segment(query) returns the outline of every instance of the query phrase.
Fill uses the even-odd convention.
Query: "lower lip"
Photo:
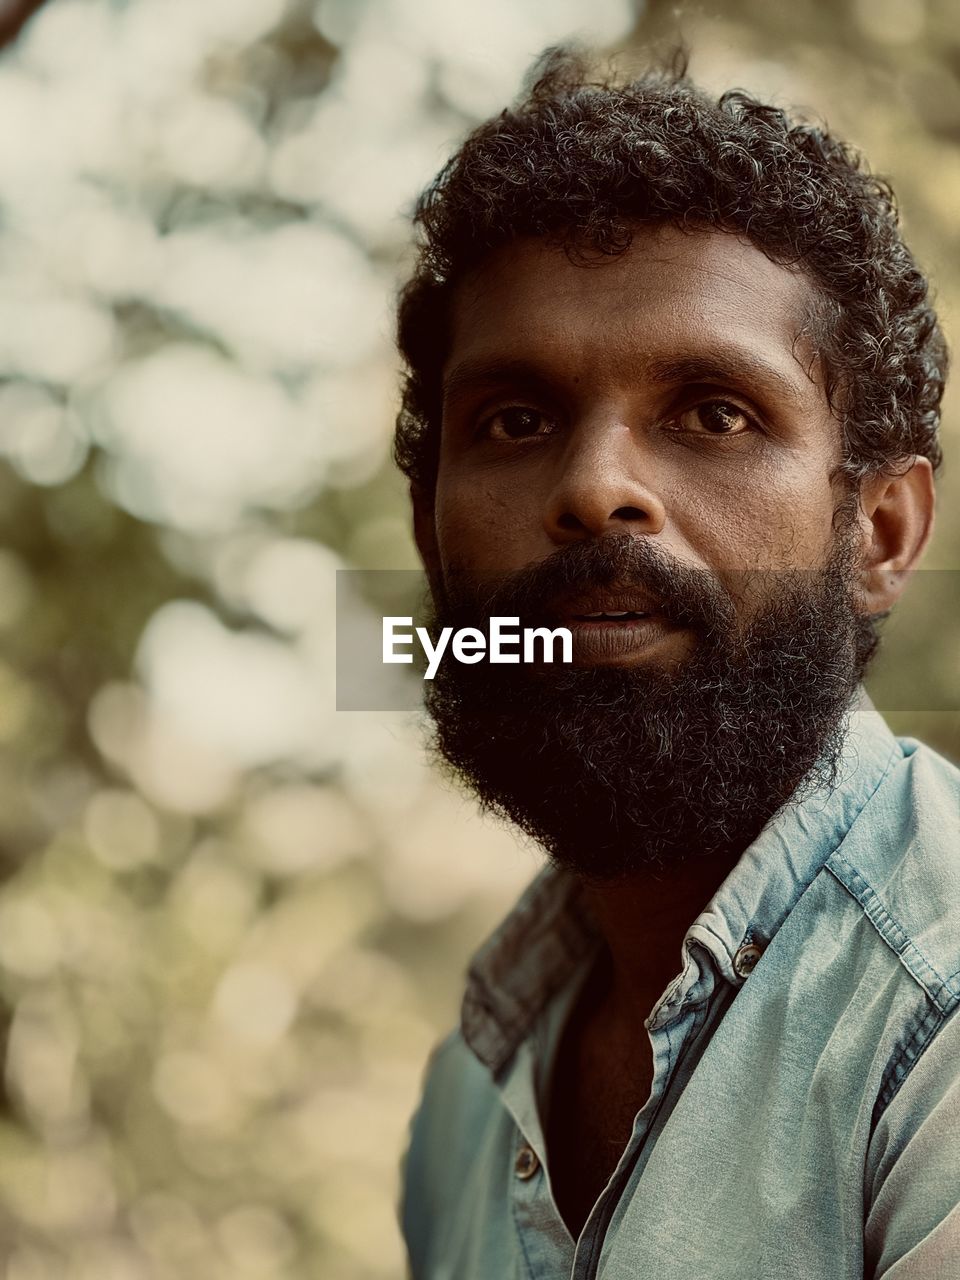
[[[640,618],[626,619],[622,621],[594,621],[582,619],[567,619],[562,624],[570,630],[573,643],[573,665],[626,665],[643,661],[655,651],[660,654],[665,650],[686,650],[688,638],[684,629],[667,622],[659,613]]]

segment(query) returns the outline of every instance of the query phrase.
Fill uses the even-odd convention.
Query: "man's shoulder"
[[[490,1073],[466,1044],[461,1029],[457,1028],[449,1033],[434,1049],[425,1068],[421,1100],[412,1121],[406,1171],[408,1180],[422,1176],[431,1152],[443,1151],[450,1168],[459,1156],[468,1159],[487,1123],[495,1094]],[[458,1153],[452,1148],[461,1141],[466,1149]]]
[[[960,1000],[960,769],[931,748],[912,739],[900,739],[903,755],[887,772],[880,786],[825,865],[857,901],[884,941],[945,1013]]]
[[[455,1112],[462,1115],[464,1108],[479,1099],[478,1084],[489,1081],[490,1074],[466,1044],[461,1028],[456,1026],[436,1046],[429,1057],[424,1076],[423,1101],[430,1105],[421,1107],[424,1119]]]
[[[496,1130],[505,1123],[506,1114],[499,1106],[489,1071],[474,1057],[457,1028],[434,1049],[426,1068],[422,1097],[411,1124],[407,1150],[403,1160],[400,1219],[414,1274],[427,1273],[427,1256],[462,1211],[465,1187],[472,1173],[489,1154],[484,1151],[496,1142]]]
[[[915,784],[921,787],[932,787],[942,792],[944,797],[952,796],[955,804],[960,793],[960,767],[928,745],[912,737],[902,737],[897,739],[902,750],[909,773]],[[960,816],[955,807],[954,816]]]

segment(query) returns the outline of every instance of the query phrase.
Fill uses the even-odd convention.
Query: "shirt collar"
[[[862,689],[850,713],[834,784],[822,786],[782,808],[747,849],[687,933],[685,941],[696,940],[708,951],[723,979],[740,986],[749,972],[749,960],[766,946],[827,859],[837,849],[902,749]],[[469,968],[461,1020],[464,1037],[478,1058],[496,1073],[507,1063],[547,1004],[600,943],[600,932],[589,914],[577,879],[569,873],[548,866],[534,881],[499,928],[477,952]],[[743,947],[756,947],[752,953],[741,952]]]

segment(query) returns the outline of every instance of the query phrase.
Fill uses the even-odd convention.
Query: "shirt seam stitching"
[[[875,784],[859,806],[851,819],[823,860],[814,870],[809,881],[803,884],[795,900],[767,941],[770,942],[820,876],[824,868],[830,869],[830,862],[836,857],[842,857],[839,851],[888,776],[893,764],[907,758],[899,742],[895,739],[879,771]],[[715,939],[729,959],[732,973],[734,956],[726,942],[708,922],[696,923]],[[744,938],[752,933],[753,925],[751,920]],[[734,980],[738,987],[743,985],[745,978],[738,983]],[[730,981],[726,974],[721,970],[721,976]]]
[[[888,1064],[883,1076],[871,1123],[871,1133],[875,1129],[884,1112],[896,1097],[925,1051],[934,1040],[946,1017],[937,1005],[918,1016],[914,1029],[908,1038],[903,1041],[895,1057]]]
[[[956,974],[947,979],[943,977],[895,917],[889,912],[872,886],[850,861],[837,850],[825,865],[833,877],[858,904],[882,941],[896,956],[904,968],[945,1017],[956,1007],[960,994],[952,988]],[[944,1002],[944,992],[951,998]],[[920,965],[914,957],[919,957]]]

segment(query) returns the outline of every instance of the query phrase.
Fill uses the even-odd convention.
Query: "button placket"
[[[740,978],[746,978],[752,973],[763,953],[763,949],[757,944],[753,942],[746,942],[738,948],[733,961],[734,970]]]

